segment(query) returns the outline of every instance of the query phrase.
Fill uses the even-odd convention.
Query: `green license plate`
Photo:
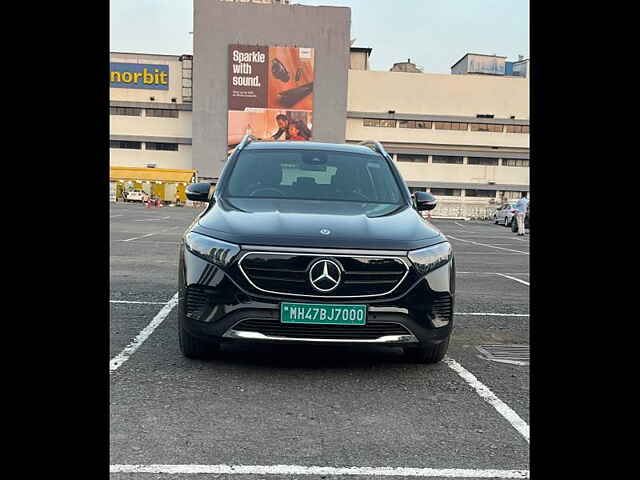
[[[366,325],[367,305],[324,304],[286,303],[282,303],[280,311],[281,313],[281,323],[325,324],[338,325]]]

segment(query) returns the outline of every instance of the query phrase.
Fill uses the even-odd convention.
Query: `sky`
[[[369,64],[372,70],[388,70],[397,62],[403,62],[409,59],[428,73],[450,73],[451,66],[466,53],[475,53],[506,56],[509,61],[517,60],[519,55],[529,58],[529,0],[292,0],[292,3],[306,5],[351,6],[351,38],[356,40],[353,46],[373,48]],[[193,53],[192,39],[193,23],[193,0],[110,0],[110,51],[181,55]]]

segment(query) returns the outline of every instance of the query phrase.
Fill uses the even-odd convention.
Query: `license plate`
[[[325,304],[287,303],[282,303],[280,311],[281,313],[281,323],[325,324],[338,325],[365,325],[367,308],[365,305]]]

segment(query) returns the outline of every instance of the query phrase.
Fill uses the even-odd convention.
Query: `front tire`
[[[405,358],[412,363],[429,364],[439,363],[444,357],[448,349],[450,338],[450,336],[443,342],[433,345],[424,344],[417,347],[403,347]]]

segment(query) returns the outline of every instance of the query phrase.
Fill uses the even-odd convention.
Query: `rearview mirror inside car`
[[[416,208],[417,211],[431,210],[435,208],[437,204],[437,200],[435,196],[428,192],[416,191],[414,195],[415,198]]]

